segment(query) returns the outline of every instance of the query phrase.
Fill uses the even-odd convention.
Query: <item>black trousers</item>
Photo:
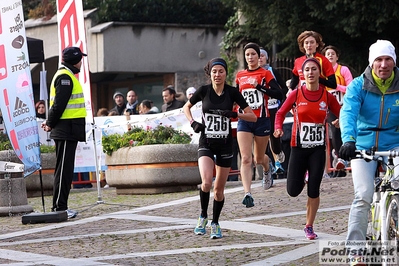
[[[318,146],[320,147],[308,148],[304,148],[292,147],[291,154],[288,166],[287,183],[287,192],[291,197],[295,197],[299,195],[302,191],[305,185],[304,181],[305,177],[306,171],[308,171],[308,175],[307,192],[308,197],[313,198],[319,197],[320,191],[320,186],[323,176],[325,165],[326,155],[325,146]]]
[[[60,140],[54,140],[56,148],[56,163],[54,175],[53,202],[52,211],[62,211],[68,209],[68,199],[73,179],[74,168],[75,154],[78,141]]]

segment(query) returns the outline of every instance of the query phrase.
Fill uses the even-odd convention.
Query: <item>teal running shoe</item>
[[[211,231],[210,238],[213,239],[217,239],[222,238],[222,234],[221,230],[220,225],[215,223],[211,223]]]
[[[194,233],[197,235],[204,235],[206,232],[206,227],[208,222],[208,218],[205,218],[200,216],[198,219],[197,225],[194,230]]]
[[[253,207],[254,205],[254,200],[250,192],[247,192],[244,197],[242,201],[242,205],[243,203],[246,207],[247,208]]]

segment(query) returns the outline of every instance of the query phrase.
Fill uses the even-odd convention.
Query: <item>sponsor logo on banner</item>
[[[16,37],[12,42],[12,46],[17,49],[19,49],[23,47],[24,41],[24,37],[20,35]]]
[[[24,114],[29,113],[29,107],[18,97],[16,97],[15,107],[14,108],[13,117],[17,117]]]

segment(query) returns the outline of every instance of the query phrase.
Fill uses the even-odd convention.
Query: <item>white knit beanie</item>
[[[396,66],[396,57],[395,48],[391,42],[386,40],[377,40],[377,42],[371,45],[369,49],[369,64],[371,68],[375,59],[380,56],[390,56],[394,61]]]
[[[260,53],[265,55],[267,61],[268,58],[268,54],[267,51],[261,48],[260,49]]]
[[[186,91],[186,95],[188,98],[189,94],[193,94],[196,90],[195,87],[189,87]]]

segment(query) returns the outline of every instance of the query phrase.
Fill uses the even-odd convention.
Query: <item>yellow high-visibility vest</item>
[[[60,119],[65,119],[82,118],[86,117],[86,113],[85,102],[84,98],[83,89],[79,81],[69,70],[65,69],[59,69],[55,75],[51,83],[50,92],[50,108],[54,104],[54,100],[56,92],[55,85],[54,87],[55,80],[59,75],[66,74],[71,77],[73,83],[73,87],[71,96],[63,113]]]

